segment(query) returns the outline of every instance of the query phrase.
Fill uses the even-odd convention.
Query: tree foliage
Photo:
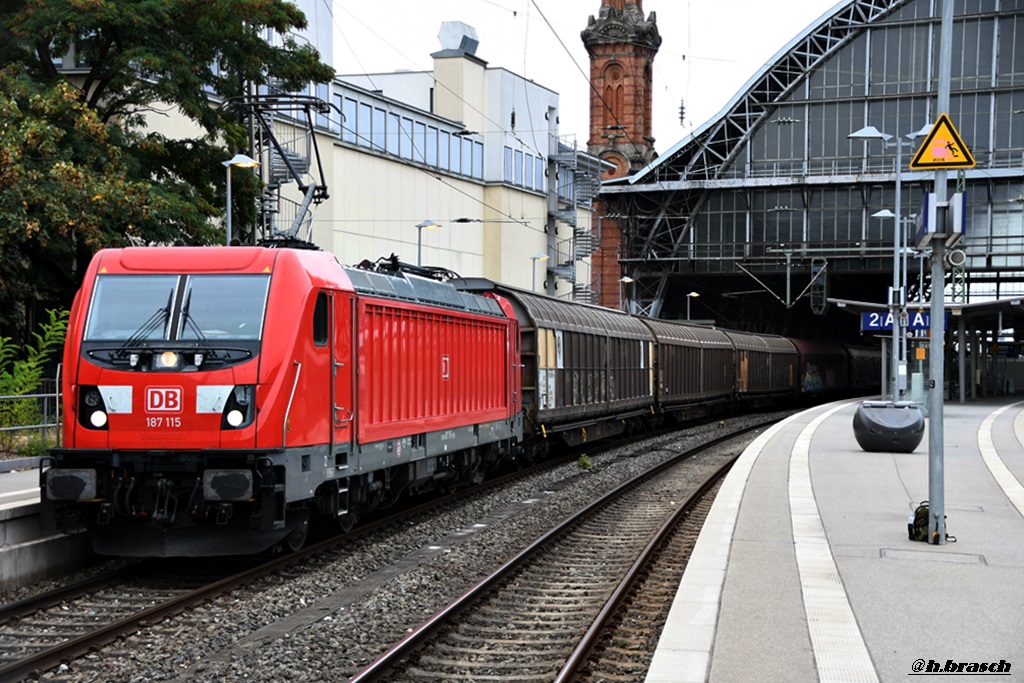
[[[86,263],[97,248],[135,243],[182,241],[193,245],[219,241],[221,234],[211,220],[223,214],[224,168],[220,162],[246,146],[247,134],[238,116],[215,103],[269,83],[285,91],[303,90],[309,82],[328,82],[334,74],[311,46],[300,42],[289,32],[306,27],[302,13],[289,0],[3,0],[0,9],[0,332],[25,328],[18,312],[35,307],[68,306]],[[242,180],[234,189],[240,196],[257,191]]]

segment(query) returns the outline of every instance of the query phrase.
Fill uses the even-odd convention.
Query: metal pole
[[[887,358],[886,339],[881,336],[882,354],[881,352],[882,368],[882,386],[881,397],[883,401],[886,397],[885,382],[891,379],[889,371],[887,367]]]
[[[536,292],[536,259],[532,259],[532,277],[531,292]],[[621,307],[621,286],[620,288],[620,309]]]
[[[417,234],[418,238],[417,241],[418,245],[417,254],[417,266],[422,266],[422,227],[418,225],[417,228]]]
[[[226,185],[227,193],[226,231],[226,245],[230,246],[232,238],[232,198],[231,173],[232,165],[227,163],[227,181]]]
[[[896,141],[896,178],[895,201],[894,240],[893,269],[893,283],[891,309],[892,319],[892,348],[891,352],[892,364],[892,386],[891,391],[892,401],[896,402],[899,398],[900,338],[900,317],[901,311],[899,290],[901,281],[900,272],[900,254],[901,184],[902,146],[901,140],[897,136]]]
[[[959,384],[958,399],[959,403],[963,404],[965,400],[966,379],[965,375],[966,353],[966,326],[965,321],[961,315],[958,324],[958,376],[960,380]]]
[[[944,505],[943,415],[944,325],[944,238],[933,239],[932,268],[932,289],[930,355],[930,371],[933,385],[929,400],[929,538],[932,543],[941,545],[946,543],[946,529]],[[938,100],[939,114],[948,111],[950,100],[953,24],[953,0],[943,0],[940,30],[940,42]],[[936,170],[934,189],[938,206],[936,227],[944,233],[947,214],[947,182],[945,170]]]

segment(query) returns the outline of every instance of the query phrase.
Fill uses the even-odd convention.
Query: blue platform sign
[[[893,317],[890,311],[879,311],[877,312],[861,312],[861,331],[891,331],[893,327]],[[908,319],[907,330],[929,330],[931,326],[930,311],[908,311]],[[945,316],[948,320],[948,311]]]

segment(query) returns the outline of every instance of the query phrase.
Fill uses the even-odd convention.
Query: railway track
[[[0,611],[0,681],[19,680],[50,668],[110,643],[126,634],[181,612],[242,584],[253,577],[274,570],[286,557],[266,563],[243,558],[224,561],[180,561],[159,563],[153,560],[130,563],[68,586],[45,592],[3,607]]]
[[[458,500],[461,494],[454,493],[376,520],[347,535],[327,538],[300,551],[267,559],[256,557],[155,560],[129,562],[82,580],[52,589],[0,607],[0,681],[17,681],[55,667],[107,645],[128,634],[183,612],[264,576],[280,571],[396,523]],[[562,457],[485,483],[477,489],[480,493],[564,461]]]
[[[654,570],[651,565],[674,536],[685,557],[702,525],[698,512],[709,509],[711,492],[736,458],[698,466],[686,461],[692,456],[737,435],[731,435],[679,454],[611,492],[558,525],[414,631],[409,636],[353,678],[350,683],[385,681],[408,683],[450,680],[571,681],[596,667],[617,673],[621,680],[636,680],[638,666],[647,667],[634,653],[622,657],[613,643],[632,643],[619,649],[630,650],[643,630],[648,654],[653,648],[649,640],[660,625],[648,624],[636,629],[624,628],[621,607]],[[666,556],[675,571],[662,582],[662,602],[668,580],[677,582],[686,563],[679,550]],[[688,530],[676,535],[682,521],[692,518]],[[650,606],[638,606],[642,613],[650,614]],[[613,642],[612,650],[598,645]]]
[[[68,671],[60,680],[77,681],[76,672],[87,677],[106,671],[108,659],[122,669],[137,649],[177,652],[167,657],[179,674],[162,677],[168,680],[191,680],[197,666],[214,681],[225,667],[256,654],[270,642],[309,628],[321,619],[375,589],[370,578],[340,583],[331,578],[336,597],[328,595],[290,615],[277,615],[278,623],[256,622],[256,630],[234,642],[223,638],[223,617],[217,617],[217,604],[258,598],[268,584],[280,587],[303,575],[328,569],[333,577],[340,557],[352,558],[402,529],[416,528],[446,505],[461,506],[469,498],[487,502],[492,487],[502,492],[510,479],[531,476],[551,462],[471,491],[442,498],[358,528],[354,533],[314,544],[300,553],[281,556],[257,566],[223,567],[223,560],[210,563],[225,570],[215,576],[167,567],[167,560],[154,563],[165,570],[124,568],[139,575],[121,574],[98,578],[91,584],[71,588],[61,595],[36,596],[36,605],[26,599],[0,611],[0,681],[20,680],[49,672]],[[624,536],[608,527],[581,545],[570,575],[580,579],[586,592],[597,593],[597,580],[586,575],[590,564],[606,564],[613,555],[621,565],[628,557],[641,531],[655,525],[656,516],[627,522],[638,526]],[[628,462],[642,454],[646,460],[651,449],[666,451],[660,457],[677,454],[677,436],[663,435],[634,452],[619,455],[601,465],[604,469],[616,461]],[[176,635],[182,626],[188,631],[217,629],[219,645],[189,646]],[[363,664],[339,672],[339,679],[352,675],[388,647],[389,639],[374,647],[369,641]],[[410,571],[424,560],[414,553],[403,567],[376,566],[386,578]],[[547,484],[555,490],[595,476],[572,465],[577,473]],[[563,610],[571,620],[583,607],[569,596]],[[515,600],[555,601],[546,589]],[[490,640],[507,640],[508,632],[500,633],[500,618]],[[564,568],[553,565],[548,567],[550,583]],[[257,585],[233,592],[229,600],[214,598],[238,587]],[[368,633],[378,633],[379,626],[366,621]],[[169,616],[192,610],[191,615],[171,620]],[[74,626],[69,619],[77,613],[83,618]],[[656,503],[633,503],[631,507],[650,507]],[[153,665],[139,662],[143,672]],[[561,624],[552,631],[570,631]],[[545,653],[549,669],[554,658]],[[497,614],[507,611],[505,606],[498,606]],[[732,431],[729,439],[743,432]],[[586,555],[595,548],[604,550]]]

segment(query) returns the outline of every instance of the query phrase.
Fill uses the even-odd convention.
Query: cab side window
[[[326,345],[328,340],[328,317],[329,319],[328,297],[325,292],[318,293],[313,316],[313,340],[315,345],[320,346]]]

